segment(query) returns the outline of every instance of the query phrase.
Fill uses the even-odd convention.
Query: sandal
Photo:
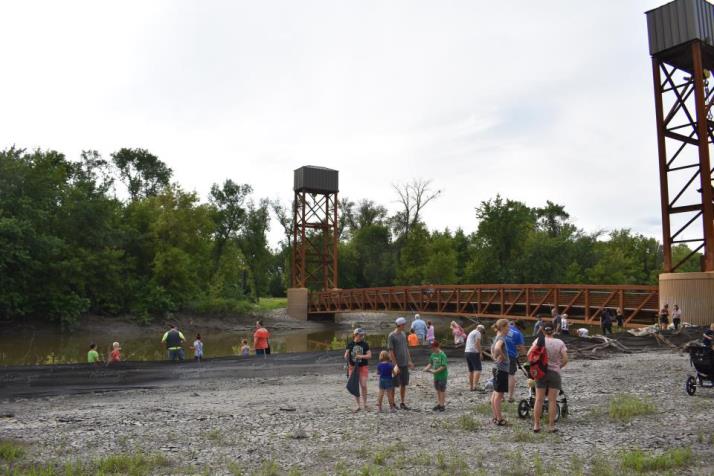
[[[557,433],[558,431],[558,429],[556,428],[552,428],[554,429],[550,429],[549,428],[548,433]]]
[[[533,431],[534,433],[538,433],[542,430],[539,428],[535,429],[534,427]]]
[[[500,419],[502,420],[498,420],[496,423],[497,426],[507,426],[508,424],[506,420],[504,419]]]

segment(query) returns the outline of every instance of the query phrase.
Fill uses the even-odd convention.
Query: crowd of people
[[[492,409],[492,423],[498,426],[508,425],[502,414],[503,401],[514,402],[518,359],[538,350],[547,355],[547,369],[540,378],[534,380],[536,399],[533,428],[534,432],[541,432],[540,420],[544,401],[548,396],[549,412],[548,431],[555,432],[555,407],[558,394],[562,388],[561,369],[567,365],[568,358],[566,344],[555,336],[556,325],[541,318],[535,329],[535,335],[539,336],[527,351],[524,336],[525,325],[520,321],[498,320],[492,327],[496,333],[489,351],[495,367],[490,400]],[[433,325],[430,321],[424,322],[417,313],[408,331],[406,318],[398,317],[395,322],[395,329],[387,336],[387,349],[380,352],[377,367],[379,389],[376,406],[378,412],[386,411],[383,405],[385,395],[391,412],[410,410],[407,400],[407,392],[410,382],[410,372],[415,369],[410,348],[427,345],[430,349],[428,363],[422,370],[432,374],[437,404],[431,409],[436,412],[445,411],[447,384],[449,376],[448,359],[435,335]],[[373,357],[363,328],[353,330],[353,338],[346,346],[344,357],[348,362],[348,388],[355,398],[353,412],[368,411],[369,360]],[[450,326],[456,347],[463,346],[468,372],[469,391],[486,393],[486,388],[480,385],[484,354],[483,340],[486,330],[485,325],[479,324],[467,334],[459,324],[452,322]],[[562,333],[564,321],[567,332],[567,316],[559,316],[558,329]],[[354,389],[350,389],[350,381],[355,381]]]
[[[184,361],[186,337],[175,324],[171,324],[169,328],[163,335],[160,342],[166,350],[166,359],[172,361]],[[113,342],[105,360],[99,353],[95,343],[90,343],[87,355],[87,363],[94,365],[99,365],[103,363],[107,365],[118,363],[122,361],[122,349],[119,342]],[[270,332],[266,329],[261,321],[257,321],[253,335],[253,348],[255,356],[266,356],[270,354]],[[193,351],[194,361],[201,362],[204,356],[204,345],[201,334],[196,334],[195,339],[189,349]],[[248,357],[252,351],[247,338],[242,338],[240,352],[240,357]]]

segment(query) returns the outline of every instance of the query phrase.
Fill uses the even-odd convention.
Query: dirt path
[[[506,408],[511,425],[502,429],[489,423],[488,395],[466,391],[466,371],[463,359],[452,356],[446,413],[432,413],[434,394],[429,375],[416,372],[408,394],[413,411],[388,414],[350,412],[351,399],[344,389],[345,379],[339,358],[331,354],[298,357],[293,376],[283,376],[278,368],[252,366],[254,377],[234,378],[223,370],[196,368],[178,378],[168,378],[150,387],[25,399],[0,399],[0,414],[13,414],[0,420],[0,438],[27,443],[27,453],[18,464],[94,461],[115,453],[161,455],[160,463],[146,471],[158,474],[281,474],[416,474],[625,474],[621,453],[636,448],[653,455],[675,447],[691,453],[684,465],[672,468],[674,474],[711,474],[714,454],[714,432],[711,425],[714,406],[714,390],[701,389],[693,398],[683,392],[683,383],[690,369],[687,357],[670,351],[616,356],[606,360],[576,360],[564,370],[564,382],[570,403],[571,416],[561,422],[559,435],[530,433],[530,421],[517,419],[513,403]],[[625,392],[652,404],[651,413],[628,420],[611,419],[607,414],[610,400]],[[370,383],[370,404],[374,404],[377,384],[372,372]],[[525,393],[522,378],[517,395]]]

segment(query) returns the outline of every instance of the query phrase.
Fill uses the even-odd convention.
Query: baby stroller
[[[528,362],[522,364],[517,360],[518,367],[524,374],[528,380],[528,397],[521,400],[518,405],[518,416],[523,419],[528,418],[530,413],[535,408],[536,394],[535,396],[536,381],[530,378]],[[566,396],[561,388],[556,403],[556,410],[555,421],[557,422],[561,416],[564,418],[568,417],[569,409]],[[543,415],[548,415],[548,400],[547,394],[543,404]]]
[[[695,394],[697,387],[708,388],[714,388],[714,352],[711,348],[700,345],[693,345],[686,348],[689,352],[691,365],[695,368],[697,374],[696,377],[689,375],[686,381],[685,388],[688,395],[692,396]]]

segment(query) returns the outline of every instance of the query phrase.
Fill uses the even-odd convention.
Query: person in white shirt
[[[569,328],[568,315],[564,312],[561,316],[560,331],[560,333],[565,335],[569,335]]]
[[[467,335],[465,346],[465,355],[468,368],[470,391],[476,391],[481,389],[478,386],[482,369],[482,353],[481,342],[482,334],[486,328],[482,325],[479,325]]]

